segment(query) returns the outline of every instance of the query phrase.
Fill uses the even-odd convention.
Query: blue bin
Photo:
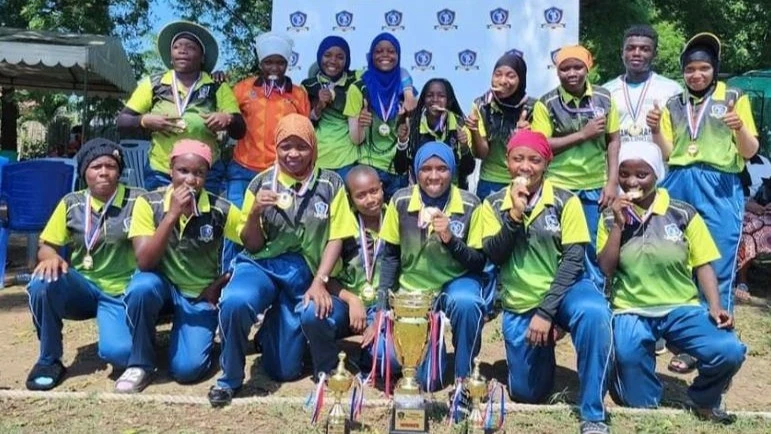
[[[74,171],[72,166],[56,161],[33,160],[16,163],[11,163],[2,167],[2,180],[0,184],[0,200],[6,204],[8,209],[8,219],[4,226],[13,231],[26,232],[38,232],[42,231],[56,206],[63,196],[72,190]]]

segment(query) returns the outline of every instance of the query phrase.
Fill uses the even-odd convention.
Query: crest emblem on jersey
[[[211,242],[214,238],[214,230],[213,226],[209,224],[205,224],[200,227],[199,234],[199,240],[203,242]]]
[[[455,66],[455,70],[462,69],[466,71],[474,70],[478,70],[480,66],[476,65],[477,57],[477,52],[467,49],[459,52],[458,55],[459,65]]]
[[[593,112],[593,114],[595,118],[599,118],[605,116],[606,112],[606,110],[602,107],[597,106],[599,107],[594,107]]]
[[[399,30],[404,30],[404,26],[402,25],[403,13],[397,10],[390,10],[384,14],[385,24],[381,29],[384,30],[394,31]]]
[[[510,24],[508,24],[509,16],[509,10],[502,8],[497,8],[490,11],[490,16],[491,24],[486,25],[488,29],[495,29],[497,30],[508,29],[512,28]]]
[[[545,223],[545,229],[552,232],[560,232],[561,228],[559,221],[556,215],[552,214],[547,214],[544,219]]]
[[[727,106],[721,103],[715,103],[711,106],[710,111],[710,115],[715,118],[722,119],[728,111],[728,110]]]
[[[343,10],[345,11],[338,12],[335,16],[335,20],[337,25],[333,27],[333,30],[337,30],[345,32],[355,30],[355,26],[352,26],[354,16],[353,13]]]
[[[433,70],[436,68],[431,64],[432,60],[432,52],[425,50],[421,50],[414,53],[415,66],[412,67],[413,70],[418,70],[422,71],[429,70]]]
[[[438,25],[433,26],[435,30],[442,30],[447,31],[453,29],[457,29],[457,25],[453,25],[456,17],[456,13],[449,9],[443,9],[437,12],[437,19]]]
[[[328,216],[329,207],[326,203],[322,202],[316,202],[314,205],[314,216],[317,218],[322,219],[326,219]]]
[[[452,221],[452,219],[449,223],[449,228],[452,234],[457,237],[459,238],[463,238],[464,228],[465,230],[465,225],[463,222],[457,221]]]
[[[191,101],[193,99],[207,99],[209,96],[211,90],[211,86],[209,85],[206,85],[202,86],[197,90],[195,95],[191,97]]]
[[[293,31],[298,32],[310,30],[306,25],[307,18],[307,14],[300,11],[296,11],[289,15],[290,27],[287,27],[287,31]]]
[[[564,17],[564,13],[563,10],[556,7],[552,7],[545,9],[543,15],[546,23],[541,24],[541,28],[547,28],[547,27],[551,29],[564,28],[565,24],[562,21]]]
[[[665,226],[665,239],[674,242],[678,242],[682,241],[683,233],[676,224],[669,224]]]

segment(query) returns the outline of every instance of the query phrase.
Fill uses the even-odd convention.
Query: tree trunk
[[[14,100],[14,88],[7,87],[3,87],[1,91],[0,102],[0,111],[1,115],[0,124],[0,149],[4,150],[17,151],[17,120],[19,113],[18,106]]]

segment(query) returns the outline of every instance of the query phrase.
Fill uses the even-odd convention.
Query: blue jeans
[[[570,333],[577,352],[577,363],[580,391],[579,406],[581,421],[605,421],[605,414],[603,401],[606,390],[606,376],[610,364],[612,340],[611,329],[611,314],[608,304],[603,295],[593,283],[585,279],[574,284],[562,301],[554,323]],[[520,314],[509,311],[504,312],[502,328],[506,347],[508,370],[508,388],[511,399],[527,403],[540,403],[546,400],[551,392],[554,384],[555,358],[554,346],[539,347],[529,345],[525,339],[529,324],[535,313],[535,309]]]
[[[123,304],[123,296],[111,296],[105,293],[95,284],[81,275],[74,268],[70,268],[67,273],[61,274],[56,281],[48,282],[35,278],[28,286],[29,304],[40,343],[40,351],[38,362],[43,365],[51,365],[60,360],[63,352],[62,333],[63,319],[76,320],[96,318],[99,335],[98,340],[98,355],[102,359],[118,368],[126,367],[131,349],[131,338]]]
[[[226,196],[227,200],[240,209],[243,205],[244,196],[248,186],[257,173],[244,167],[233,160],[227,165],[226,182]],[[242,247],[235,243],[226,239],[223,245],[223,250],[221,264],[221,270],[224,272],[230,268],[232,260],[242,251]],[[245,210],[247,213],[251,210]]]
[[[715,271],[719,286],[719,294],[723,308],[732,312],[734,307],[733,298],[733,282],[736,273],[737,253],[741,236],[744,210],[744,198],[741,183],[738,174],[726,173],[704,164],[696,164],[688,166],[672,168],[662,184],[668,190],[671,197],[689,203],[697,210],[704,220],[719,250],[721,257],[711,263]],[[707,306],[701,290],[702,303]]]
[[[205,185],[206,190],[219,196],[223,190],[223,182],[225,175],[225,165],[221,160],[217,160],[211,167],[207,175]],[[150,191],[167,186],[171,183],[170,175],[163,172],[154,170],[148,163],[144,168],[144,189]]]
[[[616,356],[615,375],[610,376],[613,393],[624,405],[635,407],[658,407],[662,398],[663,387],[655,371],[655,342],[661,338],[698,360],[698,375],[688,389],[689,398],[700,408],[714,408],[720,405],[722,393],[740,368],[745,358],[746,348],[731,330],[718,329],[709,316],[708,310],[700,306],[686,306],[675,309],[663,317],[652,318],[633,314],[622,314],[614,316],[613,329]]]
[[[487,196],[500,190],[508,186],[508,183],[500,183],[489,181],[479,179],[477,186],[476,193],[480,200],[484,200]]]
[[[154,272],[138,272],[132,278],[127,289],[124,301],[131,331],[132,345],[129,366],[152,370],[155,365],[155,352],[153,347],[156,324],[162,312],[169,311],[174,315],[169,347],[169,375],[180,383],[194,382],[202,378],[211,367],[214,334],[217,326],[217,308],[206,301],[197,301],[184,297],[180,291],[162,275]]]
[[[244,379],[245,355],[250,345],[248,335],[259,314],[267,310],[258,338],[262,348],[262,365],[268,376],[277,381],[287,381],[297,378],[302,372],[302,360],[307,344],[300,325],[300,311],[304,294],[309,287],[313,277],[309,268],[301,255],[294,253],[287,253],[274,258],[254,260],[242,253],[233,260],[232,278],[223,290],[219,306],[220,310],[219,321],[222,343],[220,362],[222,374],[217,380],[217,386],[236,390],[241,387]]]
[[[402,188],[407,187],[408,183],[407,175],[392,174],[388,172],[375,168],[383,185],[384,197],[384,201],[387,203],[396,191]]]

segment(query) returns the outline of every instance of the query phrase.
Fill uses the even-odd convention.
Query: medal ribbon
[[[300,198],[304,197],[315,179],[316,175],[316,170],[314,169],[312,173],[302,182],[300,189],[296,191],[291,188],[289,190],[293,195]],[[275,162],[273,176],[271,182],[271,190],[278,193],[278,177],[280,170],[280,166]]]
[[[305,405],[306,410],[311,410],[311,424],[316,424],[319,418],[324,402],[324,395],[326,380],[326,373],[323,372],[318,375],[318,382],[314,391],[310,394],[306,400]]]
[[[382,245],[382,241],[379,237],[374,243],[372,256],[370,258],[365,226],[361,217],[362,216],[358,216],[360,243],[360,251],[363,259],[365,271],[365,278],[367,283],[371,285],[373,280],[375,264],[377,256]],[[382,213],[380,220],[382,226]]]
[[[633,124],[634,126],[636,123],[639,115],[650,85],[651,81],[652,81],[651,76],[646,80],[642,91],[634,107],[631,102],[631,97],[629,91],[629,87],[626,82],[625,77],[621,79],[625,104],[632,118]]]
[[[383,121],[387,123],[390,117],[391,113],[393,109],[396,96],[396,93],[394,93],[391,98],[387,112],[384,106],[382,100],[378,95],[378,102],[380,109],[380,115],[383,116]]]
[[[107,212],[112,205],[118,193],[118,188],[116,190],[104,205],[94,228],[92,213],[92,196],[88,191],[86,194],[86,204],[84,238],[87,254],[90,254],[91,251],[99,237],[101,227]]]
[[[627,223],[631,225],[632,223],[636,222],[642,225],[649,219],[652,213],[653,205],[646,211],[642,217],[638,216],[636,212],[630,207],[626,207],[627,215]]]
[[[696,117],[694,120],[694,108],[689,97],[686,107],[688,118],[688,124],[689,134],[692,141],[696,141],[703,122],[703,118],[707,107],[711,101],[712,95],[708,96],[702,104]]]
[[[201,79],[200,74],[193,84],[188,90],[184,100],[181,100],[179,93],[176,72],[172,74],[172,92],[178,115],[181,119],[186,109],[189,104],[191,97],[195,90],[196,86]]]
[[[355,376],[354,381],[354,385],[350,403],[350,420],[355,422],[359,420],[361,413],[364,401],[364,381],[361,376],[361,372]]]

